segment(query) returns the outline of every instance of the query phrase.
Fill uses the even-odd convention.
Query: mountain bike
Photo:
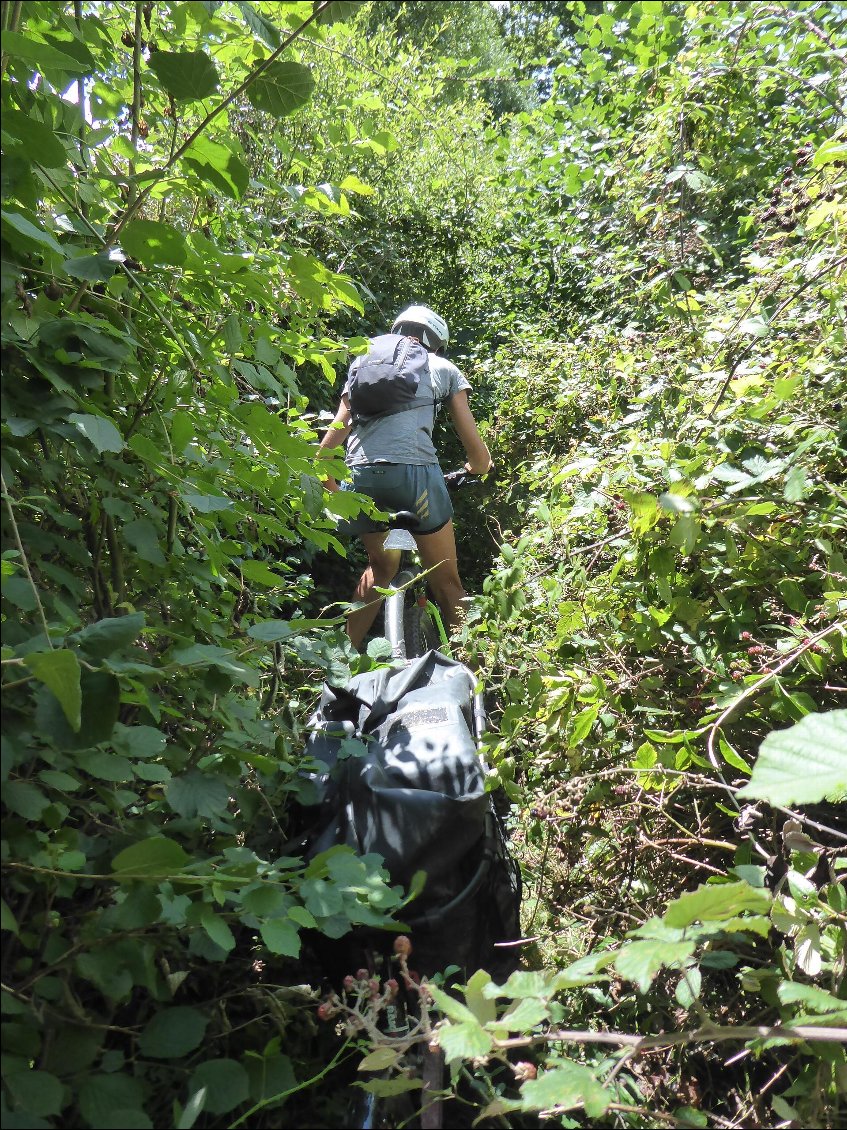
[[[444,1058],[439,1048],[430,1045],[429,1020],[425,1001],[410,974],[405,955],[385,954],[380,956],[380,968],[374,971],[381,986],[392,984],[394,995],[379,1014],[379,1027],[386,1039],[404,1048],[390,1078],[386,1078],[384,1094],[369,1094],[358,1124],[364,1130],[386,1130],[399,1126],[435,1130],[443,1125],[441,1094],[444,1084]],[[401,551],[400,565],[384,602],[384,634],[390,645],[392,662],[404,665],[434,649],[450,657],[450,642],[439,607],[430,599],[413,532],[420,523],[415,514],[401,511],[389,515],[385,548]],[[482,693],[475,692],[473,708],[473,731],[477,747],[481,748],[486,722]],[[463,470],[445,473],[445,483],[452,492],[482,481]],[[486,875],[489,860],[480,862],[479,881]],[[390,1091],[399,1079],[410,1088]],[[471,882],[468,889],[472,894],[478,883]],[[449,905],[444,912],[449,920]]]
[[[385,638],[390,642],[392,659],[399,662],[420,656],[432,648],[450,656],[450,643],[439,608],[428,596],[425,574],[422,570],[413,533],[419,524],[417,516],[411,512],[401,511],[390,515],[385,548],[402,552],[400,567],[389,587],[384,606]],[[482,480],[462,469],[444,474],[445,483],[451,492],[479,484]]]

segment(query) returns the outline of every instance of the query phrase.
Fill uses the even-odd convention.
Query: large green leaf
[[[182,870],[191,859],[177,842],[164,836],[154,836],[131,845],[119,853],[112,861],[112,869],[121,882],[140,877],[164,877]]]
[[[156,1013],[139,1036],[138,1045],[143,1055],[158,1059],[172,1059],[184,1056],[198,1047],[204,1036],[208,1020],[199,1010],[185,1006],[178,1006],[164,1009]]]
[[[49,652],[34,653],[25,657],[25,663],[41,681],[45,683],[57,698],[72,729],[76,732],[80,731],[82,702],[81,673],[79,661],[75,653],[67,649],[56,649]]]
[[[315,82],[310,68],[304,64],[295,62],[274,62],[269,65],[254,81],[248,88],[247,95],[251,103],[258,109],[279,117],[283,117],[294,112],[309,101],[315,86]]]
[[[788,729],[769,734],[763,742],[749,782],[740,790],[738,795],[761,798],[775,805],[814,804],[826,798],[837,801],[847,798],[847,708],[815,714],[809,714]]]
[[[139,219],[131,222],[122,230],[120,238],[123,250],[131,256],[144,264],[156,265],[160,264],[178,266],[184,264],[188,255],[188,247],[184,235],[173,226],[153,220]]]
[[[439,1044],[448,1062],[465,1059],[470,1060],[486,1056],[493,1048],[493,1037],[474,1020],[470,1022],[451,1023],[439,1029]]]
[[[241,198],[249,183],[249,170],[240,158],[228,147],[201,135],[192,145],[182,158],[183,163],[210,185],[225,195],[237,200]]]
[[[52,234],[37,226],[24,216],[16,212],[2,210],[2,223],[5,235],[13,245],[19,246],[22,240],[25,246],[32,243],[43,245],[60,254],[64,253],[63,249]]]
[[[149,66],[154,71],[165,90],[177,100],[196,100],[205,98],[217,91],[219,80],[217,69],[211,58],[202,51],[184,52],[168,52],[159,50],[150,54]]]
[[[30,1115],[43,1116],[54,1116],[59,1114],[63,1105],[63,1089],[60,1080],[50,1073],[38,1070],[28,1070],[4,1073],[4,1083],[9,1089],[17,1104]]]
[[[69,75],[83,75],[89,72],[90,65],[46,43],[35,40],[28,35],[16,32],[3,32],[2,41],[2,52],[25,62],[34,70],[41,72],[63,72]]]
[[[77,428],[95,447],[100,455],[105,451],[119,453],[125,446],[122,436],[112,421],[105,417],[91,414],[72,413],[68,418]]]
[[[579,1105],[584,1106],[587,1114],[594,1119],[602,1116],[613,1096],[605,1090],[588,1067],[579,1063],[567,1062],[546,1070],[535,1079],[524,1083],[520,1092],[524,1107],[528,1109],[541,1110],[562,1106],[568,1108]]]
[[[120,700],[120,685],[114,675],[102,670],[93,671],[84,669],[79,676],[82,696],[81,719],[78,732],[71,728],[58,701],[52,693],[37,697],[36,720],[43,732],[47,734],[56,745],[71,750],[83,750],[105,741],[110,737],[117,719]]]
[[[32,115],[10,108],[3,108],[2,129],[26,148],[26,158],[46,168],[61,168],[67,163],[68,155],[64,146],[50,126],[36,119]]]
[[[174,811],[185,818],[193,818],[197,816],[218,817],[226,812],[229,800],[229,788],[223,779],[210,773],[192,769],[182,776],[172,778],[166,787],[165,792],[169,804]]]
[[[301,941],[297,928],[291,920],[273,919],[262,924],[260,928],[260,933],[263,941],[271,953],[296,958],[300,955]]]
[[[621,976],[635,982],[642,993],[647,992],[653,979],[662,967],[669,966],[679,966],[689,958],[694,950],[694,942],[663,942],[651,940],[649,941],[635,941],[624,945],[615,959],[614,966]]]
[[[750,911],[757,914],[767,914],[770,908],[771,896],[769,891],[753,887],[743,882],[704,884],[692,892],[687,892],[669,904],[663,919],[667,925],[677,928],[685,927],[699,921],[706,923],[713,921],[722,922],[732,919],[744,911]]]
[[[116,1125],[116,1111],[140,1111],[144,1095],[144,1088],[141,1080],[129,1074],[116,1072],[107,1074],[99,1073],[83,1077],[79,1086],[78,1099],[80,1110],[87,1123],[97,1130],[105,1130]]]
[[[82,629],[76,637],[80,647],[90,658],[103,659],[126,647],[136,639],[144,626],[146,617],[144,612],[136,612],[125,616],[105,618]]]
[[[214,1114],[227,1114],[249,1097],[249,1077],[244,1067],[237,1060],[222,1058],[206,1060],[194,1072],[188,1087],[192,1093],[202,1087],[207,1088],[204,1109]]]

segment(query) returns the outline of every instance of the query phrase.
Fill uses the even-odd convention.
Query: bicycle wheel
[[[438,630],[426,607],[415,602],[406,607],[404,614],[404,632],[406,647],[406,654],[408,658],[417,658],[432,649],[438,650],[442,643]]]

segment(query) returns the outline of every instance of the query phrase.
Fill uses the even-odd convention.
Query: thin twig
[[[43,626],[48,645],[52,651],[53,646],[50,636],[50,631],[38,590],[33,578],[17,524],[10,496],[4,478],[0,472],[0,485],[2,485],[2,493],[7,509],[12,527],[15,542],[21,557],[22,564],[33,593]]]

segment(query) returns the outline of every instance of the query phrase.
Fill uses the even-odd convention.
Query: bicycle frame
[[[385,634],[391,646],[392,659],[404,662],[407,658],[407,645],[404,621],[407,590],[414,590],[422,572],[416,553],[417,548],[415,539],[406,528],[390,527],[385,543],[385,549],[401,550],[400,568],[389,586],[390,592],[385,599]],[[440,650],[450,656],[449,640],[440,611],[423,591],[417,598],[419,605],[426,609],[438,631]]]

